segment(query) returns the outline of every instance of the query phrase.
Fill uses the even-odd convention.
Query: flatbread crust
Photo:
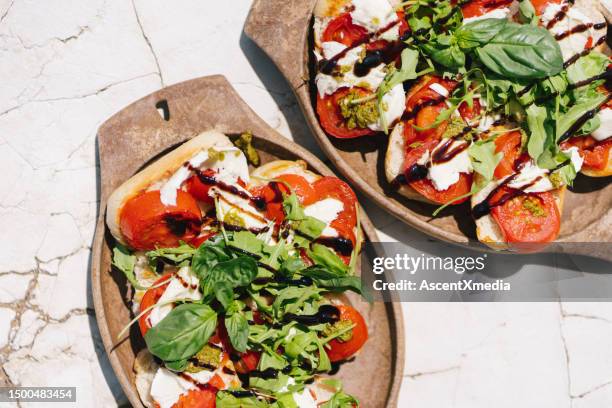
[[[128,199],[152,187],[154,184],[167,179],[187,161],[201,151],[213,147],[232,147],[233,145],[227,136],[217,131],[206,131],[188,141],[145,168],[126,181],[112,193],[107,202],[106,222],[109,229],[115,239],[122,243],[125,243],[119,227],[120,210]]]

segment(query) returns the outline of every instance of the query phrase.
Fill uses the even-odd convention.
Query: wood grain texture
[[[430,218],[435,206],[409,200],[395,193],[384,177],[384,160],[388,136],[381,135],[350,140],[339,140],[328,137],[320,126],[314,108],[315,89],[311,83],[311,63],[309,55],[312,11],[317,0],[255,0],[244,28],[245,33],[272,59],[292,87],[318,143],[339,170],[355,186],[388,212],[407,224],[430,235],[445,241],[462,244],[475,240],[475,226],[470,214],[468,203],[444,210],[437,218]],[[573,191],[568,191],[558,242],[612,242],[612,178],[593,178],[578,176]]]
[[[205,130],[215,129],[227,134],[237,134],[250,129],[254,135],[254,143],[264,163],[275,159],[304,160],[312,171],[325,175],[333,175],[330,169],[310,153],[277,133],[258,117],[239,97],[223,76],[210,76],[185,82],[160,90],[130,105],[112,117],[101,126],[98,133],[101,184],[100,210],[93,247],[92,276],[92,290],[97,319],[104,345],[114,370],[133,407],[143,407],[134,385],[133,363],[136,354],[144,345],[136,325],[132,327],[129,336],[117,344],[117,335],[132,317],[129,307],[130,290],[124,276],[110,269],[112,240],[104,222],[106,200],[115,188],[154,158]],[[366,408],[395,406],[403,371],[404,353],[403,320],[399,304],[366,303],[353,296],[352,300],[366,317],[371,337],[360,355],[352,362],[344,364],[337,375],[344,380],[347,391],[359,396]],[[362,212],[361,223],[367,239],[376,241],[376,233],[370,221]],[[155,109],[165,100],[170,112],[169,120],[164,120]]]

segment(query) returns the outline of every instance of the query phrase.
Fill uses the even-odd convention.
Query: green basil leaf
[[[213,309],[207,305],[194,303],[186,303],[176,307],[155,326],[148,330],[144,337],[148,348],[152,354],[165,361],[177,361],[189,358],[201,350],[215,330],[217,325],[217,316]]]
[[[339,274],[340,275],[346,275],[348,271],[348,267],[336,253],[327,247],[323,245],[314,243],[309,250],[307,249],[308,256],[316,263],[314,264],[322,265]]]
[[[188,359],[184,359],[182,360],[172,361],[168,361],[164,362],[164,365],[169,369],[176,372],[182,372],[187,368],[188,364]]]
[[[274,393],[278,392],[287,386],[289,380],[289,376],[280,372],[276,378],[266,379],[258,377],[251,376],[249,379],[249,387],[257,389],[266,392]]]
[[[134,288],[140,290],[146,290],[147,288],[139,284],[138,280],[136,278],[134,271],[136,263],[136,256],[131,254],[128,248],[118,242],[113,249],[113,258],[112,265],[120,271],[125,275],[127,279]]]
[[[228,282],[224,281],[220,281],[215,283],[214,288],[215,297],[223,307],[226,311],[234,299],[233,298],[233,288]]]
[[[478,46],[482,46],[486,44],[504,28],[509,21],[505,19],[488,18],[475,21],[465,24],[458,29],[455,33],[459,47],[463,49],[470,49]]]
[[[520,21],[524,24],[530,24],[535,26],[539,26],[539,19],[537,15],[534,7],[530,0],[520,0],[519,5],[519,17]]]
[[[449,69],[458,69],[465,66],[466,61],[465,54],[456,44],[446,45],[439,42],[433,42],[433,43],[422,44],[422,49],[430,56],[433,61]]]
[[[233,288],[244,287],[250,284],[257,275],[258,268],[255,259],[249,256],[239,256],[239,257],[218,263],[204,276],[200,277],[201,288],[205,299],[210,299],[218,282],[225,282]]]
[[[563,70],[563,59],[559,45],[551,33],[544,28],[528,25],[522,25],[509,22],[494,38],[482,47],[476,48],[476,54],[483,64],[491,71],[506,78],[529,79],[540,79],[555,75]]]
[[[231,344],[235,350],[242,353],[246,352],[249,332],[249,324],[243,313],[236,313],[228,317],[225,318],[225,324]]]
[[[238,232],[228,233],[228,245],[232,248],[238,249],[243,252],[257,256],[261,256],[263,251],[264,242],[258,238],[255,234],[249,231],[236,231]]]
[[[214,241],[208,241],[201,245],[195,252],[192,261],[192,269],[197,276],[201,279],[206,276],[217,263],[226,261],[232,259],[231,255],[227,250],[225,246],[225,242],[220,238]]]

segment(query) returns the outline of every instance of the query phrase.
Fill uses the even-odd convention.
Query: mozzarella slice
[[[519,174],[508,184],[509,187],[522,190],[528,193],[533,193],[550,191],[554,189],[554,187],[548,177],[549,170],[540,168],[532,162],[528,162],[521,170]]]
[[[217,179],[228,184],[235,184],[239,178],[246,183],[250,182],[248,164],[245,156],[241,150],[235,147],[225,147],[221,148],[214,148],[215,154],[210,157],[212,152],[209,150],[201,151],[187,162],[193,167],[205,170],[211,169],[215,171]],[[160,198],[162,203],[166,205],[176,205],[177,190],[181,188],[181,186],[193,173],[188,166],[183,165],[176,171],[160,189]]]
[[[189,381],[182,378],[173,372],[163,367],[160,367],[155,375],[155,376],[151,385],[151,398],[158,404],[160,408],[171,408],[179,399],[181,395],[187,392],[195,386]]]
[[[173,308],[172,301],[183,300],[192,300],[196,301],[201,299],[202,295],[199,290],[199,280],[197,276],[191,272],[190,267],[186,266],[179,269],[177,273],[170,278],[170,283],[158,301],[159,306],[153,308],[149,316],[149,322],[152,328],[159,323],[163,318],[167,316]]]
[[[297,406],[301,408],[318,408],[318,402],[313,396],[308,387],[302,390],[302,392],[294,392],[292,395],[294,401]]]
[[[353,23],[364,27],[371,32],[376,32],[385,27],[398,20],[398,17],[388,0],[353,0],[352,4],[354,7],[350,14],[352,19]],[[387,31],[396,31],[393,33],[388,32],[382,34],[381,38],[388,39],[385,35],[391,36],[394,33],[395,38],[389,37],[391,40],[397,38],[397,26]]]
[[[575,171],[578,172],[581,170],[584,160],[580,155],[579,153],[579,149],[578,148],[574,146],[575,147],[570,147],[569,149],[563,150],[563,152],[570,156],[571,163],[574,168]]]
[[[445,87],[440,84],[436,83],[432,83],[434,84],[429,85],[429,88],[440,95],[444,97],[448,97],[449,96],[449,92]]]
[[[592,133],[591,136],[598,141],[603,141],[611,137],[612,137],[612,109],[603,109],[599,114],[600,124],[599,128]]]
[[[510,8],[505,7],[503,8],[498,8],[479,16],[470,17],[463,20],[463,24],[465,24],[476,21],[486,19],[492,18],[497,19],[506,19],[513,14]]]
[[[570,32],[575,27],[583,25],[590,26],[588,30],[581,32],[568,34],[564,39],[558,40],[564,60],[567,60],[584,50],[591,37],[594,44],[606,34],[606,30],[597,30],[593,28],[593,23],[598,23],[591,20],[591,18],[581,11],[579,7],[570,5],[566,13],[563,14],[563,18],[559,21],[549,30],[553,35],[557,35]],[[553,3],[546,7],[541,17],[543,26],[545,26],[554,19],[566,4],[566,1],[559,4]]]
[[[473,170],[470,158],[468,154],[468,150],[465,149],[455,156],[452,159],[442,163],[432,163],[429,169],[427,177],[431,180],[436,190],[443,191],[447,189],[452,185],[459,181],[460,173],[471,173]],[[462,140],[454,140],[447,149],[451,151],[468,143]],[[447,139],[443,139],[432,151],[431,155],[434,156],[436,151],[449,141]]]
[[[215,186],[209,190],[209,195],[216,200],[217,206],[217,220],[224,221],[227,216],[240,218],[244,224],[242,227],[249,229],[260,230],[264,229],[268,226],[269,222],[265,217],[263,213],[259,211],[252,205],[250,200],[222,189]],[[247,190],[242,188],[237,185],[233,185],[237,188],[250,197],[252,196]]]
[[[330,223],[336,219],[339,213],[343,211],[345,205],[340,201],[333,198],[326,198],[310,205],[304,208],[304,213],[309,216],[313,217],[325,223],[326,225],[322,233],[323,236],[338,236],[338,232],[330,226]]]
[[[401,83],[395,86],[387,93],[383,96],[382,100],[384,116],[387,128],[391,128],[393,123],[397,120],[400,119],[405,109],[405,103],[406,97]],[[381,121],[379,121],[368,125],[369,128],[376,131],[382,131],[383,127]]]

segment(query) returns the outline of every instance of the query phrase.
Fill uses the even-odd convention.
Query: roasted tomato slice
[[[171,408],[215,408],[216,404],[216,399],[217,389],[211,385],[195,389],[190,390],[186,393],[181,395],[176,403]]]
[[[499,136],[495,139],[496,153],[502,153],[503,155],[501,160],[497,166],[494,173],[495,178],[500,179],[515,172],[515,164],[521,154],[521,144],[522,142],[521,133],[517,131],[506,133]]]
[[[512,2],[512,0],[474,0],[466,4],[461,7],[464,18],[469,18],[474,17],[481,16],[493,10],[504,7],[508,7]]]
[[[612,147],[612,137],[602,141],[598,141],[590,136],[581,136],[577,137],[573,137],[561,144],[564,149],[572,147],[577,147],[579,150],[579,154],[584,158],[584,168],[599,170],[605,169],[608,164],[609,160],[610,151]]]
[[[506,242],[513,243],[545,243],[553,241],[558,235],[560,227],[560,215],[553,194],[548,192],[523,195],[512,198],[503,204],[492,209],[492,216],[499,225]],[[490,200],[494,203],[504,194],[509,192],[503,188]]]
[[[350,13],[345,13],[330,21],[323,33],[321,39],[322,42],[326,42],[333,41],[341,43],[349,47],[358,42],[362,42],[366,40],[368,36],[368,33],[366,28],[353,24],[353,22]]]
[[[238,361],[234,362],[234,366],[237,372],[241,374],[247,374],[252,371],[256,370],[262,353],[255,351],[247,351],[247,352],[240,354],[240,358]]]
[[[148,308],[156,304],[159,300],[165,291],[169,283],[162,285],[158,287],[156,286],[171,279],[172,273],[167,273],[161,277],[154,283],[153,288],[147,290],[143,296],[140,305],[140,311],[146,310]],[[149,310],[139,318],[139,326],[141,333],[143,337],[150,328],[151,327],[148,320],[151,310]]]
[[[198,235],[201,222],[201,212],[195,199],[189,194],[180,190],[177,191],[176,206],[165,206],[160,199],[160,190],[145,192],[131,198],[124,204],[120,214],[120,225],[121,231],[130,247],[139,250],[150,250],[159,247],[174,247],[179,245],[179,241],[190,241]]]
[[[327,198],[333,198],[343,202],[343,209],[338,215],[336,220],[332,221],[331,226],[343,224],[350,227],[352,229],[356,224],[356,207],[357,199],[355,193],[349,185],[343,181],[335,177],[326,176],[317,180],[313,185],[316,197],[314,198],[313,202],[317,202]]]
[[[201,179],[198,175],[194,175],[186,181],[186,188],[187,192],[193,196],[196,200],[212,204],[214,200],[209,195],[209,191],[213,184],[211,183],[206,183],[205,177],[209,177],[212,179],[215,173],[214,170],[209,169],[202,172],[203,178]]]
[[[340,100],[347,95],[352,90],[365,97],[372,93],[360,88],[341,88],[331,95],[327,95],[322,98],[317,92],[317,103],[316,108],[320,121],[321,125],[325,131],[333,137],[342,138],[354,138],[374,134],[376,132],[368,128],[354,128],[350,129],[347,127],[345,118],[342,116],[339,104]]]
[[[310,182],[300,175],[292,174],[284,174],[277,177],[275,182],[271,182],[267,184],[252,189],[251,193],[255,196],[263,198],[266,204],[266,218],[275,220],[276,224],[280,224],[285,218],[283,207],[283,194],[288,194],[290,190],[295,192],[301,204],[306,204],[312,201],[314,194],[314,190]]]
[[[349,341],[342,341],[339,339],[333,339],[328,344],[329,348],[326,350],[329,357],[332,362],[336,362],[345,360],[356,354],[362,347],[368,338],[368,330],[364,318],[357,310],[350,306],[345,305],[336,306],[340,312],[340,321],[349,321],[355,325],[352,329],[352,335]]]

